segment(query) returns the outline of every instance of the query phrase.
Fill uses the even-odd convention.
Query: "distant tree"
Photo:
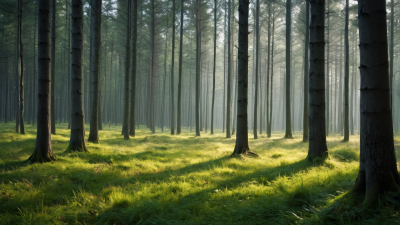
[[[317,157],[322,158],[326,157],[328,151],[326,143],[325,114],[325,72],[324,68],[325,60],[325,15],[325,0],[311,0],[311,14],[312,20],[310,26],[310,63],[309,86],[310,101],[309,102],[309,143],[308,160],[312,162]]]
[[[72,64],[71,66],[72,70],[71,95],[71,126],[70,141],[68,149],[70,151],[80,151],[87,152],[85,137],[85,123],[83,87],[83,26],[83,5],[82,0],[72,0],[71,4],[72,6],[72,28],[71,32],[72,38],[71,60]]]
[[[228,66],[227,81],[227,92],[226,119],[226,138],[231,138],[230,128],[231,120],[231,79],[232,75],[231,70],[231,43],[231,0],[228,0],[228,24],[227,22],[228,30],[227,35],[228,39],[227,43],[228,51],[227,55],[228,55]]]
[[[258,82],[259,75],[258,68],[259,70],[259,64],[258,64],[260,60],[259,57],[259,44],[260,40],[259,27],[259,19],[260,5],[259,0],[257,0],[256,3],[256,14],[255,19],[256,19],[255,23],[256,23],[255,28],[256,42],[255,46],[256,50],[255,63],[255,75],[254,73],[255,79],[255,88],[254,103],[254,107],[253,114],[254,112],[253,121],[253,129],[254,139],[257,139],[257,124],[258,126],[257,117],[258,95],[259,80]]]
[[[131,52],[132,50],[131,59],[131,66],[130,70],[131,76],[130,97],[130,116],[129,123],[130,121],[129,130],[129,135],[134,137],[135,135],[135,114],[136,106],[135,108],[136,100],[136,75],[137,71],[136,62],[136,54],[137,48],[136,50],[137,38],[137,1],[133,1],[133,5],[132,18],[133,19],[131,27],[132,31],[132,47]]]
[[[390,103],[390,98],[388,62],[388,50],[386,10],[385,0],[365,0],[358,2],[359,40],[360,55],[361,91],[361,105],[360,109],[361,115],[360,146],[360,167],[358,176],[354,187],[351,192],[365,194],[364,204],[368,205],[376,203],[382,193],[389,191],[399,193],[400,177],[397,168],[393,136],[393,125]]]
[[[195,122],[196,136],[200,136],[200,58],[201,54],[200,47],[201,43],[200,38],[200,20],[201,22],[200,13],[200,0],[196,0],[196,17],[195,21],[196,37],[196,80],[195,84],[196,88],[195,95]]]
[[[99,99],[99,82],[100,64],[101,42],[101,18],[102,0],[92,0],[91,21],[92,36],[91,37],[91,50],[92,52],[90,61],[91,65],[92,93],[92,98],[90,124],[90,131],[88,141],[97,143],[99,142],[98,127],[98,121]]]
[[[171,93],[170,106],[171,107],[170,114],[171,118],[170,125],[171,136],[175,134],[175,115],[174,92],[174,67],[175,57],[174,59],[175,53],[175,16],[176,18],[175,11],[175,0],[172,0],[172,46],[171,69],[171,80],[170,85],[171,85],[170,89]]]
[[[286,57],[286,91],[285,89],[286,95],[286,119],[285,138],[292,138],[292,134],[291,111],[291,103],[290,96],[291,90],[290,92],[291,82],[290,68],[291,64],[291,24],[292,26],[291,17],[291,1],[293,0],[287,0],[286,3]]]
[[[216,50],[217,32],[217,0],[214,0],[214,39],[213,58],[213,78],[212,83],[213,81],[212,92],[212,97],[211,116],[211,122],[210,133],[213,134],[214,132],[214,113],[215,95],[215,82],[216,64]]]
[[[132,1],[128,1],[127,3],[127,7],[126,28],[126,36],[125,57],[125,67],[124,88],[124,96],[123,117],[123,126],[122,130],[124,137],[125,140],[129,140],[129,88],[130,84],[129,82],[130,76],[129,78],[130,60],[130,47],[131,24],[131,14],[132,12],[131,7]]]
[[[346,0],[345,13],[345,28],[344,41],[345,53],[344,82],[344,140],[342,141],[346,142],[349,141],[349,0]]]
[[[24,70],[23,57],[22,26],[22,10],[23,4],[22,0],[18,0],[18,10],[17,14],[18,18],[18,32],[17,30],[18,36],[18,42],[17,40],[18,45],[17,49],[18,49],[18,70],[19,82],[18,80],[19,86],[19,112],[18,112],[20,131],[21,134],[25,134],[24,123]]]
[[[182,112],[181,113],[182,103],[182,76],[183,52],[183,33],[184,13],[184,3],[183,5],[184,0],[181,0],[181,8],[180,27],[180,32],[179,59],[179,69],[178,88],[178,98],[177,117],[177,132],[175,133],[180,134],[181,132],[181,120],[182,120],[181,116]]]
[[[28,162],[33,163],[40,162],[38,163],[53,161],[55,157],[52,150],[51,139],[51,110],[50,106],[51,102],[51,84],[50,63],[49,59],[50,55],[50,0],[38,0],[38,73],[39,80],[38,85],[37,130],[36,145],[33,154],[29,157]]]

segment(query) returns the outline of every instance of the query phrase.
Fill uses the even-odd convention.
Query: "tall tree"
[[[390,84],[390,88],[391,104],[392,110],[394,107],[392,106],[393,102],[393,90],[392,92],[393,86],[393,79],[394,73],[393,75],[394,59],[394,12],[395,14],[394,7],[394,1],[396,0],[390,0],[390,11],[391,9],[390,18],[390,50],[389,48],[390,54],[390,60],[389,64],[390,68],[389,67]]]
[[[56,13],[56,0],[51,0],[51,80],[52,78],[51,87],[51,132],[52,134],[56,134],[55,121],[55,66],[56,58],[55,60],[56,42],[56,32],[55,34],[56,26],[56,19],[55,21]],[[67,101],[67,107],[69,108],[70,106]]]
[[[133,19],[131,27],[132,31],[132,35],[131,39],[132,39],[131,60],[131,66],[130,70],[131,76],[130,97],[130,116],[129,123],[130,121],[129,130],[129,135],[134,137],[135,135],[135,112],[136,106],[135,108],[136,98],[136,75],[137,71],[136,64],[136,58],[137,30],[137,1],[133,1],[133,5],[132,18]]]
[[[215,82],[216,64],[216,50],[217,32],[217,0],[214,0],[214,45],[213,52],[213,78],[212,83],[213,81],[212,92],[212,97],[211,116],[211,122],[210,133],[213,134],[214,134],[214,113],[215,95]],[[246,109],[247,111],[247,108]]]
[[[71,128],[70,141],[68,149],[70,151],[80,151],[87,152],[85,137],[85,116],[84,112],[83,77],[83,12],[83,5],[82,0],[72,0],[72,28],[71,32],[72,38],[71,65],[72,71],[71,94]]]
[[[18,0],[18,31],[17,30],[18,36],[18,48],[17,46],[18,52],[18,62],[19,92],[19,112],[18,112],[20,131],[21,134],[25,134],[24,123],[24,69],[23,58],[22,27],[22,8],[23,4],[22,0]]]
[[[360,147],[360,167],[358,176],[352,192],[365,194],[364,203],[368,205],[377,202],[380,195],[386,191],[399,192],[400,181],[400,177],[397,169],[393,136],[392,114],[390,108],[390,98],[388,62],[386,9],[385,0],[364,0],[358,2],[358,14],[360,47],[361,99],[361,105],[360,110],[361,114]]]
[[[174,91],[174,64],[175,58],[174,60],[175,46],[175,4],[175,0],[172,0],[172,25],[172,48],[171,67],[171,91],[170,89],[171,93],[170,105],[171,109],[170,113],[171,119],[171,126],[170,124],[171,135],[174,135],[175,133],[175,118]]]
[[[309,116],[309,64],[309,37],[310,39],[309,30],[310,32],[309,26],[310,20],[309,22],[310,4],[310,0],[306,0],[306,12],[305,16],[306,21],[305,25],[306,29],[304,48],[304,102],[303,111],[304,109],[303,116],[303,142],[307,142],[309,138],[309,120],[308,122]]]
[[[99,82],[100,64],[101,42],[101,18],[102,0],[92,0],[91,19],[91,30],[92,28],[91,37],[91,51],[92,51],[90,60],[91,66],[92,92],[91,105],[90,130],[88,141],[97,143],[99,142],[98,127],[99,93]]]
[[[227,88],[227,98],[226,123],[226,138],[231,138],[230,128],[231,122],[231,76],[232,78],[231,69],[231,21],[231,0],[228,0],[228,35],[227,33],[228,39],[228,44],[227,42],[228,50],[228,61]]]
[[[179,69],[178,88],[178,100],[177,115],[178,113],[177,120],[177,134],[180,134],[181,132],[181,119],[182,121],[181,114],[182,114],[181,110],[182,106],[181,107],[182,101],[182,74],[183,54],[183,28],[184,16],[183,18],[184,12],[184,0],[181,0],[181,8],[180,27],[180,42],[179,49],[180,47],[179,54]]]
[[[257,116],[258,96],[258,91],[259,83],[258,79],[259,75],[258,71],[259,67],[259,60],[260,62],[259,55],[259,44],[260,40],[259,27],[259,17],[260,5],[259,0],[257,0],[256,3],[256,15],[255,19],[256,19],[255,23],[256,23],[255,28],[256,42],[255,49],[256,47],[255,66],[255,75],[254,73],[255,79],[255,87],[254,104],[253,129],[254,139],[257,139],[257,124],[258,126],[257,120]]]
[[[345,13],[345,33],[344,37],[345,49],[345,66],[344,71],[345,69],[344,80],[344,140],[342,141],[346,142],[349,141],[349,36],[348,38],[349,32],[349,0],[346,0]]]
[[[36,145],[32,155],[29,157],[28,162],[32,163],[39,162],[39,163],[53,161],[55,157],[52,150],[51,139],[51,111],[50,107],[51,101],[51,86],[50,63],[49,59],[50,57],[50,0],[38,0],[38,79],[38,91],[37,124],[37,128]]]
[[[239,0],[239,21],[238,44],[239,47],[238,52],[238,77],[237,84],[238,82],[237,117],[237,122],[236,143],[235,148],[233,154],[243,154],[247,153],[251,154],[256,155],[256,154],[250,151],[248,143],[248,112],[247,114],[248,106],[248,60],[249,56],[248,51],[248,35],[249,5],[249,0]]]
[[[311,0],[311,14],[312,20],[310,26],[310,58],[309,91],[310,98],[309,105],[309,127],[310,125],[309,134],[309,149],[307,159],[312,162],[317,157],[322,158],[326,157],[328,151],[326,143],[325,114],[325,72],[324,68],[325,60],[325,22],[324,24],[325,16],[325,0]]]
[[[196,22],[195,20],[196,28],[196,78],[195,86],[196,84],[195,99],[195,122],[196,136],[200,136],[200,58],[201,54],[200,47],[200,19],[201,21],[200,14],[200,0],[196,0]]]
[[[125,67],[124,88],[124,97],[123,120],[122,131],[125,140],[129,140],[129,84],[130,86],[129,82],[130,56],[130,47],[131,23],[131,14],[132,12],[131,7],[132,1],[128,1],[127,6],[126,32],[126,36],[125,57]]]
[[[291,63],[291,6],[292,8],[291,3],[292,0],[287,0],[286,3],[286,57],[285,55],[286,61],[286,91],[285,89],[286,95],[286,119],[285,138],[292,138],[292,133],[291,114],[291,102],[290,98],[291,86],[291,77],[290,73],[291,67],[290,69]]]

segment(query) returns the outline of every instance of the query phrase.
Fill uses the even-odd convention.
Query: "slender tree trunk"
[[[231,0],[228,0],[228,44],[227,42],[228,50],[228,72],[227,76],[228,76],[227,82],[228,80],[227,89],[227,101],[226,120],[226,138],[231,138],[230,128],[231,122],[231,75],[232,77],[231,70],[231,22]]]
[[[392,117],[390,105],[390,77],[389,79],[386,15],[386,5],[384,0],[365,0],[358,3],[358,16],[360,47],[361,97],[361,107],[360,154],[360,167],[359,174],[352,192],[365,194],[364,203],[366,205],[376,204],[380,195],[387,191],[399,193],[400,177],[397,169],[393,135],[393,130]]]
[[[345,77],[344,84],[344,138],[343,142],[348,142],[349,140],[349,36],[348,38],[349,33],[348,29],[349,25],[349,0],[346,0],[345,15],[345,67],[345,72],[344,79]]]
[[[212,93],[212,97],[211,116],[211,122],[210,133],[213,134],[214,134],[214,113],[215,95],[215,81],[216,63],[216,50],[217,32],[217,0],[214,0],[214,46],[213,51],[214,49],[213,56],[213,68]]]
[[[172,49],[171,68],[171,100],[170,98],[171,103],[170,108],[171,106],[171,111],[170,109],[171,115],[171,135],[174,135],[175,133],[175,118],[174,91],[174,64],[175,58],[174,60],[175,48],[175,4],[175,0],[172,0],[173,4],[172,15],[173,20],[172,23]]]
[[[50,63],[50,9],[50,0],[39,0],[38,3],[38,51],[38,69],[39,73],[38,92],[38,97],[37,130],[36,145],[32,155],[29,157],[28,162],[33,163],[37,162],[41,163],[56,160],[52,150],[51,139],[51,126],[50,128],[51,120],[51,86]]]
[[[286,91],[286,125],[285,134],[284,138],[292,138],[291,121],[291,101],[290,97],[291,77],[290,69],[291,63],[291,1],[293,0],[287,0],[286,3],[286,57]]]
[[[155,133],[155,109],[154,111],[155,103],[154,101],[155,97],[155,88],[154,81],[155,83],[154,74],[154,68],[155,48],[155,4],[154,0],[151,0],[151,11],[150,16],[151,14],[150,37],[150,44],[151,48],[150,55],[150,74],[149,78],[150,94],[149,99],[150,111],[149,115],[150,119],[150,127],[153,134]]]
[[[22,0],[18,0],[18,39],[19,37],[18,44],[18,50],[19,48],[18,55],[18,63],[19,83],[19,120],[20,132],[21,134],[25,134],[24,123],[24,71],[23,58],[23,54],[22,23],[22,7],[23,3]]]
[[[132,11],[131,7],[132,1],[128,1],[127,8],[127,19],[126,23],[127,27],[126,26],[127,31],[126,36],[126,46],[125,57],[126,55],[125,62],[125,68],[124,89],[124,103],[123,122],[123,132],[124,138],[125,140],[129,140],[129,86],[130,72],[130,52],[131,26],[131,15]]]
[[[168,29],[166,29],[165,40],[165,47],[164,64],[164,74],[163,91],[163,98],[162,107],[162,111],[165,112],[165,99],[166,95],[165,92],[166,88],[167,70],[167,49],[168,43],[167,45],[168,37]],[[165,116],[163,115],[162,114],[161,125],[161,130],[163,133],[164,129],[164,120]],[[167,28],[168,26],[168,22],[169,22],[167,17]]]
[[[272,16],[273,14],[272,23],[272,34],[271,53],[271,84],[270,103],[270,108],[269,119],[268,132],[270,138],[272,134],[272,125],[273,101],[273,84],[274,66],[274,42],[275,20],[274,9],[272,9]]]
[[[92,56],[90,61],[92,70],[91,69],[92,87],[92,96],[90,124],[90,131],[88,141],[96,143],[99,143],[98,127],[99,95],[99,84],[100,60],[101,44],[100,46],[101,40],[101,10],[102,0],[92,0],[91,21],[92,37],[91,35],[92,43],[91,49],[92,53]]]
[[[71,95],[71,127],[70,142],[67,151],[80,151],[87,152],[85,137],[85,117],[84,113],[83,82],[83,51],[82,53],[83,45],[83,5],[82,0],[72,0],[72,46],[71,58],[72,64],[71,66],[72,70]]]
[[[182,69],[183,59],[182,55],[183,49],[183,21],[184,23],[183,16],[184,6],[183,1],[185,0],[181,0],[181,8],[180,27],[180,37],[179,64],[179,69],[178,88],[178,102],[177,115],[178,113],[177,120],[177,134],[180,134],[181,132],[181,119],[182,121],[181,114],[182,113],[181,111],[182,105],[181,107],[182,97]]]
[[[325,84],[324,80],[325,78],[324,74],[325,50],[325,42],[324,38],[325,26],[324,22],[325,18],[325,0],[311,0],[311,17],[313,18],[310,25],[310,58],[309,91],[310,95],[309,108],[309,149],[307,159],[312,162],[316,159],[327,157],[328,151],[326,143],[325,103]]]
[[[330,7],[329,0],[327,0],[327,11],[328,9],[327,16],[327,50],[326,54],[327,58],[326,63],[326,95],[325,93],[326,99],[326,135],[329,136],[330,124],[330,101],[329,97],[330,89],[330,81],[329,83],[330,75],[330,63],[329,59],[330,49]]]
[[[390,50],[389,48],[390,54],[390,62],[389,66],[390,86],[389,85],[390,91],[392,114],[394,113],[393,108],[393,91],[392,92],[393,86],[393,79],[394,73],[393,75],[394,57],[394,11],[395,13],[394,6],[394,1],[396,0],[390,0],[391,13],[390,14]]]
[[[270,83],[269,85],[270,79],[270,58],[271,58],[270,54],[271,34],[271,4],[273,3],[269,3],[268,6],[268,37],[267,56],[267,64],[266,62],[267,69],[266,92],[266,131],[267,137],[271,137],[271,135],[269,132],[269,125],[270,121],[269,119],[269,115],[270,109],[269,111],[270,104],[269,99],[270,89]]]
[[[51,132],[52,134],[56,134],[55,121],[55,61],[56,63],[55,54],[55,48],[56,44],[55,42],[56,40],[55,31],[56,21],[55,23],[56,5],[56,0],[51,0],[51,80],[52,78],[51,87]]]
[[[253,121],[253,131],[254,139],[257,139],[257,116],[258,96],[258,92],[259,80],[258,82],[259,74],[259,70],[258,72],[259,66],[258,67],[259,59],[259,41],[260,37],[259,30],[259,17],[260,5],[259,0],[257,0],[256,3],[256,25],[255,29],[256,41],[256,52],[255,61],[256,59],[255,66],[255,75],[254,73],[255,79],[255,92],[254,109],[253,114],[254,112]]]
[[[133,1],[133,19],[131,27],[133,29],[132,36],[132,47],[131,52],[132,50],[131,59],[131,77],[130,98],[130,116],[129,135],[134,137],[135,135],[135,113],[136,107],[135,109],[136,91],[136,61],[136,57],[137,29],[137,1]]]
[[[304,57],[304,102],[303,111],[304,109],[303,116],[303,142],[308,142],[309,138],[309,120],[308,122],[309,116],[309,43],[310,33],[309,35],[310,27],[310,0],[306,0],[306,24],[305,22],[306,28],[305,40]]]
[[[199,60],[201,55],[200,46],[200,0],[196,0],[196,79],[195,86],[196,84],[195,104],[195,122],[196,136],[200,136],[200,85],[200,60]]]

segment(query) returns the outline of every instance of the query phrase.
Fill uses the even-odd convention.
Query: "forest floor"
[[[359,207],[352,207],[341,200],[346,192],[352,187],[357,176],[359,163],[359,136],[351,136],[350,142],[342,144],[340,135],[333,135],[328,138],[329,159],[322,163],[310,163],[306,161],[308,144],[303,142],[300,133],[294,135],[294,139],[282,139],[283,133],[275,133],[271,139],[261,134],[257,140],[250,138],[250,149],[261,157],[230,158],[236,139],[226,139],[219,129],[218,134],[213,135],[202,133],[200,138],[184,129],[181,135],[170,136],[169,131],[162,133],[159,128],[154,136],[143,126],[136,132],[136,136],[127,142],[122,139],[120,126],[105,127],[100,133],[100,144],[87,143],[89,153],[65,153],[69,140],[69,131],[66,124],[57,125],[57,135],[52,135],[52,146],[58,161],[49,163],[28,165],[24,161],[30,156],[35,146],[35,127],[26,124],[27,134],[21,135],[14,132],[15,123],[0,123],[0,224],[208,224],[395,224],[400,222],[400,211],[393,200],[384,196],[375,210],[368,212]],[[400,143],[400,138],[396,138],[396,145]]]

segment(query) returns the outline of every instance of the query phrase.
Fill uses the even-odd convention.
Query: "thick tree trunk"
[[[358,14],[360,46],[361,98],[361,104],[360,159],[360,170],[353,191],[365,194],[364,203],[368,205],[378,202],[379,195],[387,191],[399,192],[400,178],[397,168],[394,147],[392,117],[390,105],[390,87],[388,65],[388,56],[386,14],[385,0],[365,0],[358,3]]]
[[[100,67],[101,29],[101,10],[102,0],[92,0],[92,8],[91,13],[92,13],[91,17],[92,41],[91,52],[92,50],[91,66],[92,90],[90,126],[90,131],[88,141],[96,143],[100,142],[99,141],[98,128],[99,94],[99,77]]]
[[[291,3],[292,0],[287,0],[286,3],[286,57],[286,91],[285,89],[286,95],[286,123],[285,134],[284,138],[292,138],[291,117],[291,102],[290,98],[291,76],[290,70],[291,62],[291,6],[292,8]]]
[[[345,61],[344,88],[344,138],[343,142],[348,142],[349,140],[349,36],[348,38],[349,33],[348,29],[349,25],[349,0],[346,0],[345,15],[345,37],[344,35],[345,42]]]
[[[239,47],[238,52],[238,82],[237,80],[238,88],[237,113],[237,122],[236,143],[235,148],[233,154],[241,154],[250,153],[255,154],[250,151],[248,143],[248,115],[247,111],[248,101],[248,40],[248,30],[249,8],[249,1],[245,0],[239,0],[239,26],[238,43]]]
[[[29,157],[28,162],[33,163],[37,162],[41,163],[56,160],[52,150],[51,139],[51,110],[50,106],[51,102],[51,86],[50,63],[50,0],[39,0],[38,3],[38,65],[39,76],[38,89],[38,104],[37,130],[36,145],[33,154]]]
[[[85,123],[83,91],[83,56],[83,6],[82,0],[72,0],[72,14],[71,12],[72,20],[72,49],[71,56],[72,66],[71,64],[72,71],[71,94],[71,127],[70,142],[67,151],[80,151],[87,152],[85,137]]]
[[[181,113],[182,91],[182,73],[183,55],[182,57],[183,51],[183,21],[184,23],[183,16],[184,6],[183,1],[185,0],[181,0],[181,8],[180,27],[180,44],[179,49],[180,47],[179,54],[179,69],[178,88],[178,95],[177,120],[177,132],[175,133],[180,134],[181,132],[181,120],[182,120],[181,116],[182,112]]]
[[[130,67],[131,73],[131,78],[130,97],[130,108],[129,131],[129,135],[134,137],[135,135],[135,114],[136,106],[135,108],[136,94],[136,74],[137,70],[136,65],[136,58],[137,30],[137,1],[133,1],[133,12],[132,10],[133,15],[131,29],[133,29],[132,35],[131,40],[132,38],[132,47],[131,52],[132,50],[131,59],[131,69]]]
[[[325,26],[324,22],[325,18],[325,0],[311,0],[311,17],[313,18],[310,25],[310,63],[309,86],[309,94],[310,98],[309,105],[309,149],[307,159],[312,162],[316,159],[327,157],[328,152],[326,143],[325,103],[325,81],[324,83],[325,75],[324,65],[325,59],[325,47],[324,32]]]
[[[309,45],[310,17],[310,1],[306,0],[306,15],[305,13],[306,20],[306,24],[305,22],[306,28],[305,40],[304,57],[304,91],[303,122],[303,142],[308,142],[309,140],[309,90]]]
[[[174,64],[175,58],[174,60],[175,50],[175,0],[172,0],[173,4],[172,15],[173,22],[172,20],[172,46],[171,69],[171,91],[171,97],[170,101],[171,101],[170,105],[171,109],[170,111],[171,115],[171,125],[170,132],[171,130],[171,135],[174,135],[175,133],[175,118],[174,91]]]

